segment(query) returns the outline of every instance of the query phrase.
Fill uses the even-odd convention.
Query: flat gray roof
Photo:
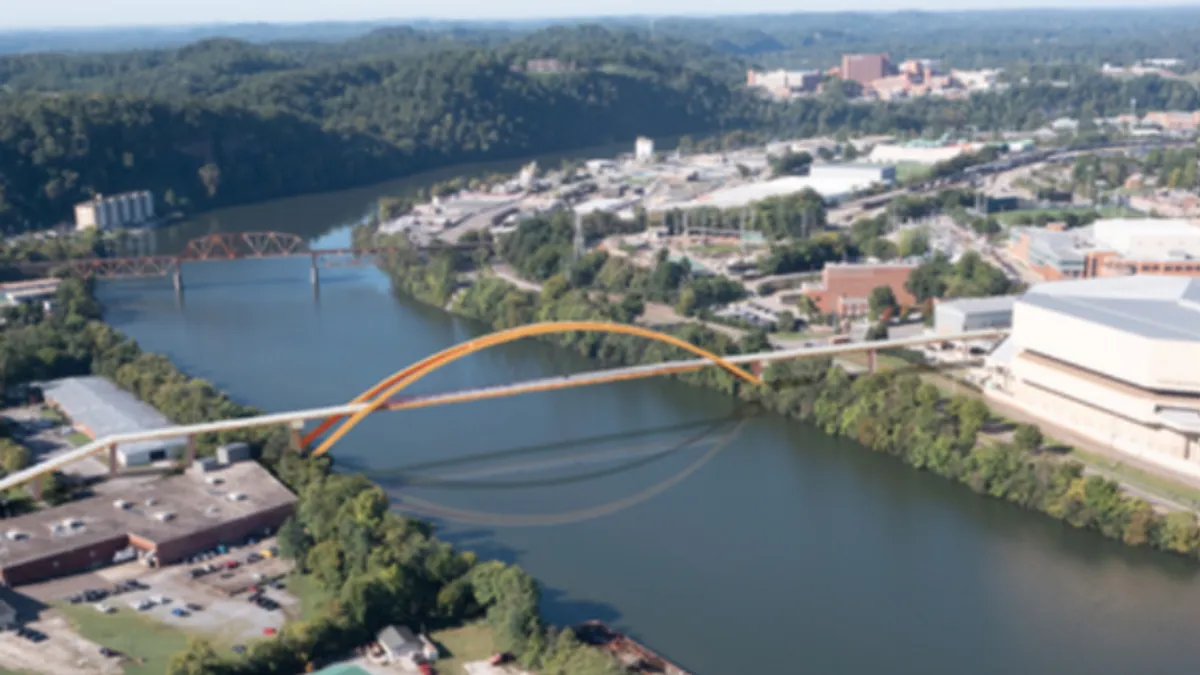
[[[0,566],[8,567],[41,559],[130,535],[136,536],[156,546],[254,514],[295,503],[296,497],[256,461],[242,461],[204,473],[191,471],[149,482],[129,483],[127,491],[105,490],[101,494],[0,522]],[[159,520],[155,514],[172,513],[170,520]],[[119,499],[128,503],[128,508],[118,508],[115,503]],[[245,495],[240,499],[230,499],[233,494]],[[215,484],[208,483],[209,478],[219,479]],[[74,521],[74,526],[66,526],[67,521]]]
[[[1018,296],[994,296],[981,298],[963,298],[947,300],[937,303],[936,308],[946,307],[954,309],[966,314],[976,313],[1011,312]]]
[[[58,379],[40,384],[46,400],[55,404],[77,425],[84,427],[93,438],[101,438],[118,434],[138,432],[172,426],[171,421],[153,407],[141,401],[106,378],[95,376],[83,376]],[[128,455],[186,444],[186,437],[161,441],[143,441],[120,445],[119,452]]]
[[[1200,279],[1146,275],[1050,282],[1035,285],[1019,298],[1019,302],[1074,316],[1081,319],[1154,339],[1200,342]]]

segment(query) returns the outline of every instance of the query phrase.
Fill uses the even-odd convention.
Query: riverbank
[[[716,368],[684,375],[679,378],[752,401],[792,419],[817,426],[827,434],[848,437],[873,450],[894,455],[911,466],[963,483],[975,491],[1049,515],[1074,527],[1094,531],[1134,547],[1148,546],[1194,559],[1200,556],[1200,527],[1190,510],[1161,514],[1145,500],[1122,493],[1119,484],[1100,475],[1086,475],[1081,464],[1012,443],[977,443],[982,431],[998,419],[979,398],[946,394],[914,375],[877,374],[853,379],[826,360],[773,364],[763,376],[771,387],[754,391]],[[493,276],[477,275],[461,288],[458,275],[472,266],[471,260],[448,252],[428,259],[406,255],[389,273],[396,291],[443,309],[454,296],[450,310],[500,329],[532,322],[563,319],[613,321],[627,320],[624,309],[583,288],[556,285],[555,293],[533,294]],[[625,337],[587,334],[550,337],[551,342],[611,365],[630,365],[677,357],[669,349]],[[717,353],[738,353],[739,343],[691,324],[675,330],[678,336]]]
[[[219,441],[243,440],[254,446],[263,464],[300,497],[295,514],[277,533],[281,556],[293,560],[298,572],[324,591],[327,601],[310,617],[283,625],[278,637],[258,644],[241,655],[220,651],[203,638],[189,641],[186,651],[172,657],[167,675],[198,672],[221,675],[268,672],[302,672],[309,663],[336,660],[369,641],[387,624],[407,624],[436,630],[482,620],[492,632],[497,649],[515,653],[523,664],[549,674],[562,672],[617,675],[620,668],[604,654],[575,642],[570,632],[547,625],[541,618],[537,582],[515,565],[483,560],[436,538],[430,523],[394,513],[383,490],[360,474],[333,472],[330,460],[287,453],[287,430],[276,428],[220,437]],[[130,339],[103,322],[89,284],[71,279],[61,283],[55,312],[0,329],[8,353],[8,381],[23,381],[89,373],[105,375],[176,422],[195,423],[258,413],[255,409],[234,402],[208,382],[185,375],[164,356],[144,352]],[[217,437],[199,437],[200,454],[210,454]]]

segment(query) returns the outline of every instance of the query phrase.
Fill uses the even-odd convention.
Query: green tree
[[[899,304],[891,287],[886,285],[883,285],[873,288],[868,298],[868,306],[870,315],[873,320],[877,320],[887,312],[889,312],[893,315],[897,314],[899,310]]]
[[[1034,452],[1038,450],[1042,447],[1044,440],[1042,433],[1038,427],[1030,424],[1019,424],[1014,433],[1013,440],[1014,444],[1020,449],[1029,452]]]

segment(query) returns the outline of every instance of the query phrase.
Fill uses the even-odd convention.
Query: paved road
[[[488,208],[468,217],[458,224],[439,233],[437,238],[452,244],[458,243],[459,239],[469,232],[486,230],[492,226],[494,218],[519,203],[520,199],[513,199]]]

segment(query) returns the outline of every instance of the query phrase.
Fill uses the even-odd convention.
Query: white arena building
[[[1004,387],[1012,402],[1029,413],[1115,449],[1179,472],[1200,476],[1200,279],[1142,275],[1052,282],[1036,285],[1017,300],[1013,312],[1013,333],[989,359],[1004,372]]]

